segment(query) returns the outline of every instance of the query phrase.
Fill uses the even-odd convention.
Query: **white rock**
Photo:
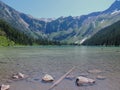
[[[1,89],[0,90],[8,90],[10,87],[10,85],[6,85],[2,84],[1,87]]]
[[[91,84],[95,83],[95,80],[91,79],[81,76],[79,76],[78,78],[77,76],[76,83],[78,86],[82,85]]]
[[[19,78],[25,78],[25,75],[19,72],[18,75]]]
[[[13,75],[12,78],[15,79],[19,79],[19,76],[17,75]]]
[[[19,72],[19,73],[16,74],[11,77],[14,79],[23,79],[27,77],[25,74]]]
[[[46,82],[50,82],[54,81],[54,78],[50,75],[47,74],[41,79]]]

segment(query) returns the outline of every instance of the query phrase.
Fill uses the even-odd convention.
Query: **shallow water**
[[[95,85],[89,86],[83,86],[79,87],[75,85],[75,78],[71,79],[64,79],[60,84],[56,86],[53,90],[120,90],[120,47],[93,47],[73,46],[42,46],[38,47],[14,47],[0,48],[0,84],[4,83],[6,84],[10,84],[11,86],[10,90],[48,90],[48,88],[55,82],[51,83],[45,83],[41,82],[41,79],[43,75],[47,73],[52,75],[55,79],[55,81],[57,80],[63,75],[70,69],[74,66],[78,66],[77,67],[70,75],[74,77],[76,77],[80,75],[84,75],[85,76],[96,80],[96,81]],[[11,79],[12,74],[17,73],[17,72],[21,72],[27,74],[29,77],[27,79],[15,81]],[[88,70],[92,70],[93,69],[98,69],[102,71],[101,73],[97,74],[88,73]],[[102,75],[106,77],[106,79],[104,80],[97,80],[96,77],[98,75]]]

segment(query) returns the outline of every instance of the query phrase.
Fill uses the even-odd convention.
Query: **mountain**
[[[108,9],[103,12],[105,13],[109,13],[107,12],[111,13],[115,11],[119,11],[120,9],[120,0],[116,0]]]
[[[50,28],[46,30],[48,34],[49,33],[50,33],[50,37],[51,37],[56,40],[58,40],[70,42],[74,42],[78,44],[80,44],[85,40],[90,37],[103,28],[108,26],[118,21],[119,19],[120,21],[120,1],[115,1],[107,10],[99,12],[94,12],[90,14],[86,15],[85,15],[74,17],[71,16],[63,18],[64,17],[59,18],[56,20],[51,22],[48,28]],[[55,27],[54,25],[55,23]]]
[[[32,39],[30,39],[30,37],[23,33],[17,30],[4,21],[2,20],[0,20],[0,46],[11,46],[17,44],[27,45],[31,45],[32,43]]]
[[[41,38],[43,37],[38,34],[37,36],[37,33],[36,33],[39,28],[39,32],[41,27],[42,29],[44,23],[45,25],[45,22],[42,22],[42,19],[41,21],[33,18],[33,17],[30,16],[19,12],[12,8],[7,5],[1,1],[0,2],[0,19],[2,19],[7,22],[12,26],[16,28],[18,30],[23,32],[32,37],[37,38]]]
[[[0,18],[3,19],[8,22],[13,26],[21,30],[22,31],[27,30],[28,24],[27,26],[27,22],[26,24],[22,18],[21,18],[19,14],[21,14],[15,10],[2,2],[1,0],[0,2]],[[21,28],[23,29],[20,29]]]
[[[98,12],[94,12],[87,15],[78,16],[74,17],[70,16],[66,17],[60,17],[56,19],[52,19],[52,18],[47,19],[43,18],[37,19],[29,15],[22,13],[21,13],[17,11],[5,4],[1,1],[0,2],[0,18],[3,19],[18,30],[25,33],[26,34],[35,39],[43,39],[54,40],[63,42],[80,44],[82,43],[88,38],[92,36],[96,33],[103,28],[104,28],[111,25],[112,24],[120,20],[120,1],[118,0],[116,0],[109,8],[104,11]]]
[[[120,21],[117,22],[101,30],[95,34],[95,35],[83,42],[83,45],[103,45],[107,46],[108,45],[112,45],[119,46],[120,44]]]
[[[32,37],[31,37],[25,33],[20,31],[13,27],[11,25],[4,21],[0,19],[0,46],[6,46],[21,45],[54,45],[54,44],[56,45],[60,45],[60,43],[55,41],[50,41],[46,39],[35,39]]]

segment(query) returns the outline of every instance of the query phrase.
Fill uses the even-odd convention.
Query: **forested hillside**
[[[43,38],[39,39],[35,39],[30,37],[23,32],[21,32],[18,30],[12,27],[4,21],[2,20],[0,20],[0,46],[9,46],[17,44],[22,45],[31,45],[36,44],[41,45],[56,44],[60,44],[58,42],[46,40],[47,39],[41,39]]]
[[[117,46],[120,45],[120,21],[119,21],[115,23],[110,26],[105,28],[101,30],[89,39],[84,42],[83,45],[104,45],[108,46],[109,45],[113,45]]]

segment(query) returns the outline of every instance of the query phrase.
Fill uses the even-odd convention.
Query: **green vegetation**
[[[41,39],[43,38],[39,39],[35,39],[25,34],[25,33],[18,30],[12,27],[4,21],[2,20],[0,20],[0,46],[6,46],[21,45],[57,45],[55,44],[59,45],[60,43],[56,41],[52,41],[45,39]]]
[[[91,39],[86,40],[83,44],[84,45],[103,45],[107,46],[111,45],[118,46],[120,45],[120,21],[119,21],[115,23],[110,26],[107,27],[101,30],[90,38]]]
[[[8,39],[4,36],[0,36],[0,46],[13,46],[15,43],[12,41]]]

